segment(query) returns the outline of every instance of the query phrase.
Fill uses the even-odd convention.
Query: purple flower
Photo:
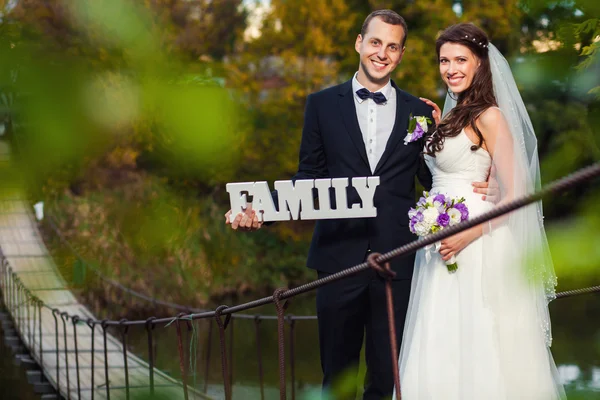
[[[467,220],[469,216],[469,212],[467,206],[463,203],[458,203],[454,205],[454,208],[461,212],[461,221],[463,221]]]
[[[425,197],[421,197],[417,203],[417,206],[420,207],[425,205],[426,203],[426,199]]]
[[[446,213],[440,213],[437,219],[437,223],[442,227],[445,227],[449,225],[450,219],[449,215]]]
[[[418,223],[423,221],[424,219],[423,213],[420,211],[419,211],[411,218],[410,219],[409,228],[411,232],[416,234],[415,225]]]
[[[424,132],[422,128],[419,123],[416,123],[416,126],[412,134],[411,142],[415,141],[422,137],[424,133]]]
[[[438,202],[442,204],[443,206],[445,203],[445,199],[446,201],[444,194],[438,194],[434,197],[433,201],[436,202]]]
[[[417,222],[422,222],[424,218],[423,214],[420,210],[413,218],[415,218]]]

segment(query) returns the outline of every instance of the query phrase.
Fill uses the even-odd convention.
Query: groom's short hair
[[[378,17],[384,22],[388,24],[394,25],[398,25],[402,26],[404,33],[404,37],[401,45],[404,47],[407,38],[408,30],[407,24],[403,17],[394,11],[387,9],[383,9],[381,10],[377,10],[369,14],[366,18],[362,26],[360,35],[364,37],[367,32],[368,26],[372,19]]]

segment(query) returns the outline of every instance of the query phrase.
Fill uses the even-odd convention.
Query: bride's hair
[[[470,23],[461,23],[450,27],[444,30],[436,41],[436,51],[439,60],[441,46],[447,43],[454,43],[466,46],[480,61],[470,86],[465,90],[457,95],[450,93],[451,96],[456,96],[457,104],[444,118],[437,126],[436,130],[427,142],[424,153],[433,156],[442,149],[446,137],[456,137],[467,125],[472,128],[478,139],[478,144],[472,146],[470,150],[476,150],[483,145],[484,139],[476,124],[476,120],[486,109],[497,105],[493,90],[492,76],[488,52],[489,39],[483,30]]]

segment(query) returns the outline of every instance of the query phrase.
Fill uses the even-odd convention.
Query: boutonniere
[[[406,137],[404,139],[404,144],[406,145],[409,143],[416,141],[422,137],[424,133],[427,133],[428,129],[428,125],[432,122],[430,118],[423,116],[419,116],[413,117],[412,112],[409,117],[409,124]]]

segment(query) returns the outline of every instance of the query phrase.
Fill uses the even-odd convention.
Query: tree
[[[51,138],[61,138],[62,150],[54,152],[54,166],[71,164],[70,169],[78,172],[77,176],[70,175],[66,179],[79,180],[83,161],[90,165],[98,160],[109,158],[112,150],[131,149],[132,154],[155,153],[156,157],[146,157],[148,168],[159,166],[166,159],[173,164],[182,164],[173,176],[196,174],[209,181],[218,173],[206,173],[217,155],[224,152],[226,160],[230,151],[218,150],[213,145],[231,139],[233,131],[223,132],[236,113],[224,91],[215,88],[216,78],[222,78],[222,62],[232,51],[245,26],[245,12],[240,6],[242,0],[189,1],[183,0],[141,0],[134,2],[119,0],[66,2],[62,0],[21,0],[7,13],[1,23],[2,29],[17,31],[10,37],[2,38],[15,49],[3,60],[4,67],[14,59],[19,59],[19,90],[38,102],[36,110],[52,111],[45,114],[25,106],[29,118],[37,117],[35,137],[42,155]],[[60,171],[47,165],[42,168],[44,175]]]
[[[337,83],[341,72],[341,64],[354,53],[354,36],[349,34],[351,28],[358,25],[357,16],[348,6],[344,0],[319,0],[295,1],[273,0],[270,11],[263,21],[260,37],[244,45],[230,65],[230,85],[242,91],[244,104],[251,110],[253,121],[245,133],[246,139],[243,176],[260,176],[267,179],[292,176],[297,166],[297,151],[300,142],[304,104],[308,94]]]
[[[598,111],[600,107],[600,100],[594,97],[594,88],[599,85],[597,42],[600,26],[597,19],[593,18],[600,9],[596,2],[582,1],[551,3],[534,0],[523,2],[522,6],[526,12],[523,22],[524,35],[521,43],[522,61],[516,64],[515,72],[524,98],[528,105],[538,138],[542,168],[542,178],[546,182],[559,178],[600,158],[600,137]],[[575,209],[581,197],[589,188],[581,188],[545,203],[545,213],[551,217],[564,217],[564,209]]]

